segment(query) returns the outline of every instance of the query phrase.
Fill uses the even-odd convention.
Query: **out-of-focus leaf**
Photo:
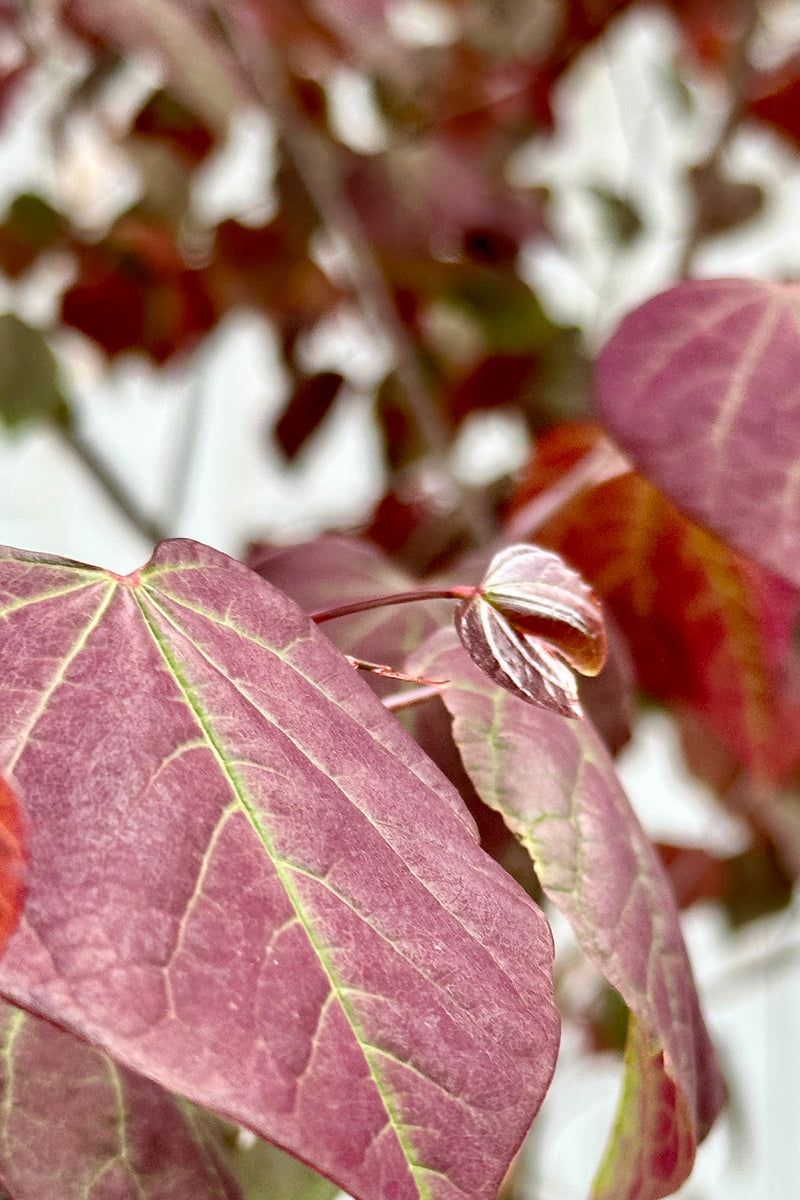
[[[770,569],[800,585],[800,394],[800,285],[740,279],[687,281],[653,298],[626,317],[601,352],[596,367],[595,400],[603,422],[643,472],[685,512]]]
[[[320,426],[331,409],[344,381],[344,377],[339,372],[325,371],[298,380],[273,429],[275,439],[288,460],[293,461],[308,439]]]
[[[606,223],[616,243],[624,248],[631,245],[643,231],[644,225],[639,211],[631,200],[603,186],[595,185],[589,190],[600,206]]]
[[[247,565],[309,612],[377,596],[406,592],[419,587],[420,583],[390,562],[375,545],[363,540],[335,534],[327,534],[306,543],[283,547],[255,545],[247,556]],[[452,601],[432,600],[386,607],[348,615],[325,623],[324,632],[342,652],[369,661],[389,662],[400,666],[407,655],[438,627],[452,620]],[[379,693],[396,687],[371,676],[369,681]]]
[[[116,1200],[242,1200],[242,1195],[200,1131],[162,1087],[114,1063],[106,1054],[44,1021],[0,1001],[0,1034],[4,1048],[0,1063],[0,1093],[3,1103],[0,1144],[0,1177],[14,1200],[84,1200],[88,1195]]]
[[[31,267],[40,253],[59,244],[65,234],[65,223],[60,214],[40,196],[34,193],[24,193],[15,197],[4,222],[0,227],[0,267],[7,276],[15,280]]]
[[[201,164],[214,147],[215,133],[192,110],[164,89],[157,89],[147,100],[134,119],[131,129],[133,135],[162,143],[178,154],[181,160],[191,168]]]
[[[181,254],[172,231],[157,223],[129,214],[121,218],[104,241],[79,247],[79,276],[63,295],[61,316],[64,323],[92,338],[112,357],[126,351],[141,350],[159,364],[190,348],[214,325],[218,315],[208,291],[205,273],[190,268]]]
[[[689,185],[693,193],[698,232],[702,236],[711,236],[731,230],[750,220],[763,209],[765,198],[764,191],[758,184],[733,180],[725,177],[716,161],[691,168],[688,174]]]
[[[657,853],[642,830],[615,775],[613,763],[591,726],[524,703],[493,685],[455,644],[451,630],[437,632],[408,663],[410,669],[433,671],[451,680],[442,697],[454,719],[453,732],[466,769],[483,801],[497,810],[531,855],[545,893],[566,916],[586,954],[621,995],[631,1011],[624,1090],[615,1131],[595,1183],[594,1196],[617,1200],[654,1200],[675,1190],[690,1172],[697,1143],[705,1136],[724,1102],[725,1089],[700,1010],[672,892]]]
[[[745,112],[768,125],[790,143],[795,150],[800,150],[800,55],[794,55],[774,70],[752,75],[749,84]]]
[[[25,894],[26,859],[23,822],[19,798],[6,780],[0,775],[0,955],[2,955],[8,940],[18,923],[24,902]]]
[[[495,555],[476,594],[460,603],[454,616],[460,640],[475,663],[497,683],[526,700],[567,716],[582,717],[575,678],[570,667],[587,675],[598,675],[606,659],[606,636],[599,602],[584,581],[556,554],[536,546],[511,546]]]
[[[2,559],[3,619],[0,644],[0,762],[12,771],[26,797],[32,869],[26,910],[0,964],[0,989],[5,996],[105,1049],[114,1059],[292,1151],[362,1200],[414,1200],[421,1195],[491,1200],[547,1089],[558,1045],[558,1018],[552,998],[552,940],[545,918],[516,884],[479,849],[472,820],[455,792],[305,613],[243,565],[194,542],[163,542],[147,566],[127,576],[9,549]]]
[[[236,306],[256,307],[265,310],[281,328],[287,326],[295,333],[327,313],[340,296],[340,291],[309,257],[305,239],[304,213],[300,214],[300,226],[295,223],[295,214],[293,210],[289,215],[280,215],[266,226],[249,227],[231,219],[222,222],[216,230],[214,255],[203,276],[219,311]]]
[[[171,91],[221,135],[226,132],[231,115],[246,97],[246,91],[218,29],[209,18],[202,0],[70,0],[62,6],[63,16],[76,31],[98,45],[136,54],[154,53],[166,68]]]
[[[560,553],[577,568],[607,604],[629,643],[641,687],[662,701],[688,705],[707,720],[738,757],[760,778],[782,780],[800,759],[800,690],[791,638],[800,605],[797,589],[740,555],[681,515],[647,480],[632,471],[581,493],[535,532],[536,540]],[[536,459],[516,499],[520,505],[558,481],[602,436],[597,426],[579,425],[555,429],[538,443]]]
[[[63,425],[69,422],[69,409],[61,387],[57,362],[43,334],[12,313],[0,315],[0,419],[10,428],[30,422],[42,422]]]
[[[244,1143],[236,1128],[228,1126],[220,1140],[222,1159],[239,1186],[244,1200],[333,1200],[339,1191],[335,1184],[319,1175],[302,1162],[270,1143],[257,1138],[250,1144]]]

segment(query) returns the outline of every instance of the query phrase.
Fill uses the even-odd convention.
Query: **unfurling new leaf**
[[[475,663],[496,683],[529,702],[570,717],[583,717],[573,669],[591,677],[598,674],[606,661],[607,645],[600,603],[583,579],[554,553],[533,545],[509,546],[494,557],[484,580],[473,596],[464,600],[456,610],[455,621],[460,640]]]

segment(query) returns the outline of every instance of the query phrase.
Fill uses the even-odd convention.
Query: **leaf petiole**
[[[447,588],[418,589],[396,594],[367,598],[331,608],[316,611],[309,614],[312,620],[317,623],[386,606],[423,600],[442,599],[464,600],[471,598],[480,592],[479,587],[459,585]]]

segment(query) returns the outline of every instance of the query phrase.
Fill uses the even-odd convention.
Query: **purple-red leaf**
[[[476,844],[474,824],[451,787],[312,622],[289,600],[242,565],[195,542],[163,542],[148,565],[126,578],[56,559],[8,550],[0,568],[0,757],[25,791],[33,868],[26,911],[0,965],[0,988],[8,998],[102,1046],[113,1058],[287,1148],[363,1200],[469,1197],[491,1200],[550,1083],[558,1039],[558,1018],[552,1000],[552,942],[544,916]]]
[[[704,1137],[724,1102],[725,1089],[701,1014],[671,889],[657,853],[643,832],[617,780],[610,757],[592,727],[524,703],[495,686],[475,669],[449,631],[440,631],[410,660],[412,669],[438,672],[452,679],[442,696],[454,720],[453,733],[468,774],[484,802],[497,810],[530,853],[545,893],[567,918],[585,952],[624,999],[633,1016],[627,1052],[626,1080],[615,1131],[595,1185],[595,1197],[612,1200],[654,1200],[675,1190],[691,1171],[696,1143]]]
[[[380,595],[389,595],[419,589],[420,583],[393,564],[373,543],[336,534],[327,534],[305,543],[284,547],[256,545],[247,557],[248,566],[287,595],[308,612]],[[387,662],[400,666],[407,655],[440,625],[452,620],[452,601],[432,600],[373,609],[348,615],[326,623],[325,633],[343,652],[365,660]]]
[[[476,594],[460,603],[455,615],[456,627],[463,646],[483,672],[519,697],[566,716],[582,717],[573,668],[588,676],[598,675],[606,659],[606,636],[599,602],[577,572],[570,568],[557,554],[533,545],[514,545],[496,554]]]
[[[0,1088],[3,1116],[0,1126],[0,1179],[13,1200],[102,1200],[238,1200],[241,1194],[222,1167],[204,1134],[199,1115],[182,1109],[162,1087],[114,1063],[102,1051],[89,1046],[42,1020],[0,1001],[0,1034],[4,1049],[0,1064]]]
[[[0,956],[19,920],[25,897],[26,858],[25,854],[22,817],[18,798],[6,780],[0,774]]]
[[[800,584],[800,468],[800,285],[743,279],[687,281],[655,297],[627,316],[600,354],[596,370],[596,404],[605,424],[640,467],[680,508],[733,545],[796,584]]]

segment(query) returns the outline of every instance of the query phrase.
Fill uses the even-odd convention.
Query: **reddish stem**
[[[318,623],[344,616],[395,604],[434,599],[468,599],[478,593],[479,589],[473,586],[456,586],[448,588],[419,589],[401,593],[368,598],[327,609],[319,610],[310,614],[311,619]]]

